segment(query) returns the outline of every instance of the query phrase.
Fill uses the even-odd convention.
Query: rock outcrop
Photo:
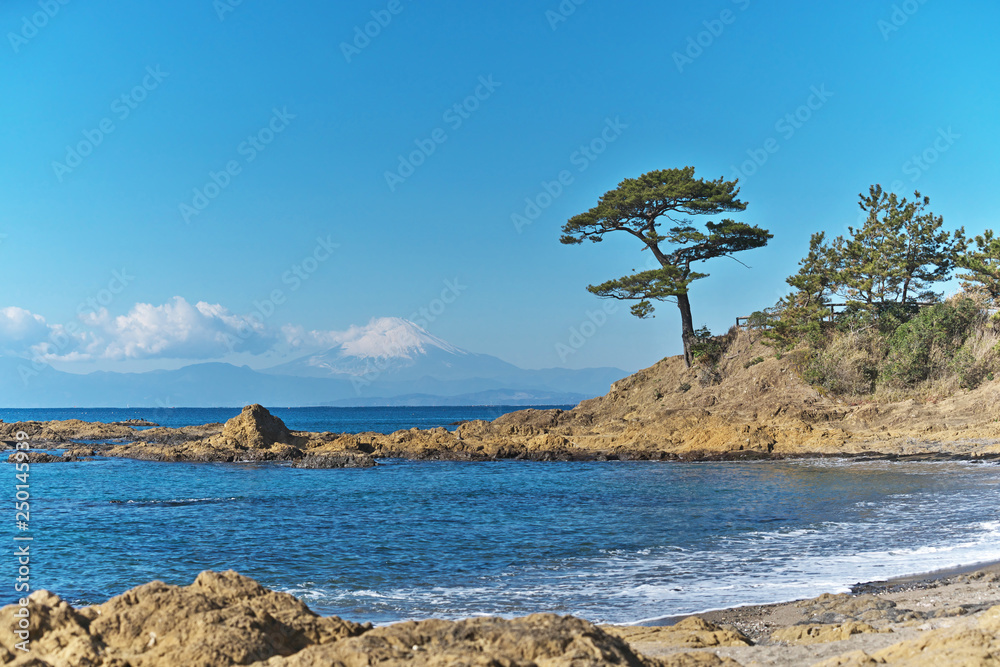
[[[728,646],[748,646],[753,643],[743,634],[733,627],[723,627],[706,621],[698,617],[693,616],[684,619],[671,626],[605,626],[604,630],[627,641],[631,644],[654,643],[660,646],[681,647],[695,649]]]
[[[762,613],[786,619],[755,643],[734,627],[693,616],[665,627],[598,626],[571,616],[536,614],[514,619],[479,618],[457,621],[435,620],[403,622],[377,628],[332,617],[320,617],[291,595],[274,592],[237,573],[205,571],[190,586],[174,586],[156,581],[133,589],[102,604],[76,609],[52,593],[37,590],[29,597],[24,630],[18,626],[18,603],[0,609],[0,616],[12,622],[0,623],[0,663],[17,667],[227,667],[237,665],[256,667],[444,667],[453,665],[527,667],[738,667],[742,664],[844,666],[897,665],[911,667],[954,665],[994,665],[1000,663],[1000,607],[980,604],[1000,594],[994,573],[961,575],[902,588],[884,587],[879,595],[829,595],[800,603],[714,611],[734,619]],[[891,610],[919,604],[925,607],[927,620],[892,620]],[[837,624],[807,623],[816,612],[836,614],[851,619]],[[962,601],[976,600],[970,613],[957,616],[947,612]],[[887,614],[869,624],[857,619],[872,614]]]
[[[0,624],[0,662],[16,666],[133,667],[226,667],[234,664],[261,667],[351,666],[360,665],[398,666],[493,665],[564,667],[703,665],[737,664],[711,655],[652,660],[635,653],[627,643],[578,618],[541,613],[512,620],[485,617],[463,621],[432,620],[400,623],[375,629],[336,618],[321,618],[292,596],[268,590],[252,580],[231,572],[202,572],[191,586],[180,587],[154,582],[137,587],[100,605],[77,609],[51,593],[37,590],[29,599],[28,653],[16,647],[22,640],[10,623]],[[16,604],[0,610],[2,617],[13,620]]]
[[[9,455],[7,459],[7,463],[26,463],[33,464],[63,462],[70,462],[80,460],[72,456],[58,456],[44,452],[17,452]]]
[[[202,572],[191,586],[180,587],[154,582],[135,588],[100,605],[77,610],[53,594],[39,590],[29,597],[30,620],[28,654],[16,648],[21,640],[9,623],[0,624],[0,661],[15,665],[53,665],[107,667],[147,667],[173,665],[208,667],[246,664],[295,653],[307,647],[358,635],[370,629],[370,625],[360,625],[335,618],[321,618],[310,611],[305,605],[290,595],[269,591],[252,580],[231,572]],[[1,611],[12,619],[16,606],[8,606]]]
[[[895,665],[908,667],[979,666],[1000,665],[1000,607],[994,607],[972,622],[960,623],[947,627],[924,632],[917,638],[897,643],[869,654],[861,649],[817,663],[814,667],[867,667],[877,665]]]
[[[350,468],[364,468],[376,466],[375,458],[370,455],[361,453],[345,453],[343,454],[316,454],[308,455],[292,463],[292,467],[315,469]]]
[[[268,449],[277,444],[291,445],[297,440],[280,419],[271,415],[267,409],[257,403],[243,408],[241,414],[227,421],[224,426],[221,435],[221,441],[230,446],[247,449]]]
[[[797,625],[777,630],[771,636],[771,641],[792,644],[809,644],[826,643],[845,640],[856,634],[890,632],[888,629],[877,629],[866,623],[854,621],[838,624],[819,624]]]
[[[170,429],[156,429],[147,433],[151,440],[102,449],[104,455],[158,461],[239,462],[292,461],[303,458],[304,454],[298,445],[306,443],[308,439],[290,431],[282,421],[259,404],[244,407],[240,414],[229,420],[218,430],[211,425],[201,428],[202,433],[212,433],[205,438],[189,437],[199,431],[189,426],[181,436],[172,439]]]
[[[73,419],[69,420],[42,422],[34,421],[6,423],[0,422],[0,441],[11,445],[18,441],[17,435],[20,431],[27,435],[33,447],[58,447],[69,441],[110,440],[133,440],[138,432],[130,426],[117,424],[107,424]]]

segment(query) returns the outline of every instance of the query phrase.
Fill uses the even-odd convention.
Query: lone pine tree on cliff
[[[650,317],[654,311],[653,300],[673,300],[680,310],[685,363],[690,366],[693,360],[692,346],[695,336],[688,290],[692,282],[709,276],[692,268],[693,263],[765,246],[772,235],[765,229],[727,219],[716,222],[707,221],[701,230],[686,216],[707,215],[746,210],[747,204],[739,199],[738,181],[695,179],[693,166],[680,169],[657,170],[623,180],[617,188],[604,194],[595,207],[570,219],[563,227],[562,244],[580,244],[586,239],[599,243],[608,232],[625,232],[634,236],[652,253],[660,268],[637,272],[586,288],[592,293],[604,298],[638,301],[630,307],[632,314],[640,318]],[[660,230],[662,220],[673,226]]]

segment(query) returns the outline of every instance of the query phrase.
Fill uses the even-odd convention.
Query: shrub
[[[703,365],[712,366],[718,362],[725,350],[726,346],[721,339],[725,337],[714,337],[706,326],[702,326],[694,332],[694,339],[691,345],[692,354],[695,360]]]
[[[907,322],[901,325],[889,336],[886,362],[880,376],[887,385],[905,388],[912,387],[919,382],[951,373],[956,373],[962,385],[979,384],[986,373],[987,369],[978,369],[975,357],[967,351],[960,355],[960,349],[968,337],[977,321],[981,319],[981,311],[971,299],[963,298],[928,307]]]

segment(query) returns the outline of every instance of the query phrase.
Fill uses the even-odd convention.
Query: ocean
[[[6,469],[10,514],[1,569],[11,582],[16,575],[13,536],[31,535],[31,587],[49,589],[76,605],[94,604],[153,579],[186,586],[202,569],[235,569],[269,587],[299,596],[316,612],[378,623],[431,617],[514,616],[537,612],[571,613],[597,622],[632,623],[734,605],[774,602],[845,590],[854,583],[1000,559],[999,465],[967,462],[854,462],[847,460],[699,463],[625,462],[583,463],[502,461],[489,463],[389,461],[370,469],[306,470],[279,464],[185,464],[99,459],[77,464],[32,465],[30,472],[31,524],[29,534],[14,531],[14,466]],[[338,431],[444,425],[503,409],[490,408],[274,409],[293,428]],[[210,411],[174,411],[170,425],[224,420],[238,409]],[[102,410],[52,411],[60,417],[104,418]],[[28,413],[45,411],[3,411],[0,417],[9,422]],[[0,603],[14,602],[12,587],[6,587]],[[151,416],[120,410],[118,418]]]

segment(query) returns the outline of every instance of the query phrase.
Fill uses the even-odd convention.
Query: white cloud
[[[18,307],[7,307],[0,310],[0,341],[7,343],[23,342],[34,343],[44,340],[48,334],[48,329],[44,317]]]
[[[87,348],[95,342],[94,335],[83,331],[79,327],[47,324],[44,317],[19,307],[7,307],[0,310],[0,349],[3,353],[19,356],[24,355],[42,359],[63,355],[71,355],[77,358],[88,358],[89,352]]]
[[[92,313],[84,319],[86,324],[103,332],[107,342],[102,357],[112,359],[171,358],[204,359],[217,358],[233,352],[263,353],[269,349],[274,338],[260,320],[233,314],[221,305],[199,302],[193,305],[178,296],[160,306],[144,303],[135,304],[128,314],[112,318],[104,309],[97,313]]]
[[[162,305],[136,303],[126,315],[112,317],[106,309],[82,313],[78,320],[50,326],[43,317],[22,308],[10,307],[0,309],[0,353],[43,360],[68,362],[104,359],[116,360],[162,358],[191,359],[214,359],[236,352],[259,354],[270,350],[275,340],[275,333],[267,328],[261,319],[233,314],[221,305],[199,302],[193,305],[178,295]]]
[[[162,304],[136,303],[126,314],[114,316],[105,308],[87,311],[65,324],[49,324],[44,317],[18,307],[0,308],[0,354],[22,356],[47,362],[80,362],[148,360],[162,359],[203,360],[230,358],[236,355],[279,355],[337,349],[341,354],[363,358],[407,357],[431,347],[457,352],[462,352],[405,319],[386,317],[372,319],[367,325],[351,327],[343,331],[307,331],[302,326],[286,325],[279,330],[268,326],[259,314],[237,315],[221,305],[201,301],[192,304],[179,295]]]
[[[345,331],[320,331],[316,330],[306,331],[301,325],[284,325],[281,330],[286,343],[295,349],[312,349],[329,348],[342,344],[351,337],[352,330],[358,327],[353,327]]]

